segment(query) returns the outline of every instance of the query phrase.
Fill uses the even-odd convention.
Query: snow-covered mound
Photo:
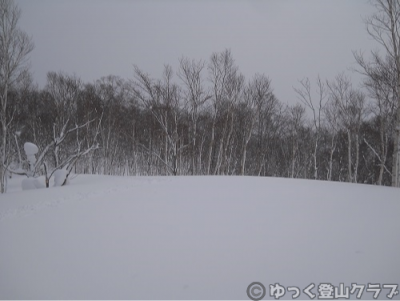
[[[246,291],[249,284],[256,281],[263,283],[267,290],[265,299],[269,298],[269,285],[278,283],[285,287],[296,286],[302,290],[312,283],[316,285],[312,292],[318,295],[318,283],[345,284],[398,284],[400,280],[400,190],[366,185],[256,177],[131,177],[77,176],[69,186],[27,191],[13,191],[13,182],[8,194],[0,195],[0,299],[248,299]],[[364,291],[362,298],[372,299],[373,293]],[[379,298],[385,298],[389,291],[383,289]],[[291,299],[291,291],[282,299]],[[310,299],[302,292],[300,299]]]
[[[27,156],[33,155],[37,154],[39,150],[38,151],[38,147],[34,144],[29,142],[26,142],[24,145],[24,150]]]

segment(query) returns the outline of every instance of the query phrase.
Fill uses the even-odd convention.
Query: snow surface
[[[269,284],[279,283],[285,286],[297,286],[303,289],[310,283],[330,282],[334,284],[400,283],[400,190],[386,187],[304,180],[252,177],[135,177],[79,176],[68,186],[26,191],[17,191],[23,178],[15,178],[10,181],[9,193],[0,196],[0,299],[238,299],[247,300],[246,289],[251,282],[260,281],[269,289]],[[363,298],[372,299],[372,293],[364,292]],[[384,298],[388,291],[382,291],[379,298]],[[299,299],[310,299],[302,293]],[[282,299],[291,299],[289,294]]]

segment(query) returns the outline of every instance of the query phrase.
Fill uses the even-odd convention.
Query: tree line
[[[19,164],[18,148],[22,148],[25,141],[32,141],[42,150],[51,144],[53,148],[46,154],[49,165],[55,166],[81,149],[90,148],[96,141],[100,146],[78,160],[73,169],[79,173],[95,173],[113,175],[251,175],[317,179],[391,185],[390,168],[393,149],[392,126],[393,104],[388,100],[384,111],[378,103],[368,102],[365,92],[353,87],[349,78],[344,73],[329,81],[316,80],[315,84],[307,79],[302,80],[295,89],[301,102],[291,106],[285,105],[274,95],[271,81],[267,76],[258,74],[246,81],[236,65],[230,51],[226,50],[212,55],[209,63],[181,58],[179,70],[175,74],[170,66],[165,66],[162,76],[158,79],[153,78],[137,67],[134,68],[134,78],[127,80],[114,76],[104,77],[92,83],[85,83],[75,76],[52,72],[48,74],[46,86],[41,90],[31,86],[9,93],[10,103],[7,109],[13,122],[9,127],[9,146],[15,150],[11,162]],[[64,133],[68,133],[60,145],[53,144]]]
[[[362,87],[354,86],[349,76],[342,73],[331,79],[304,79],[295,84],[294,89],[299,101],[293,105],[284,104],[274,94],[271,80],[267,75],[258,74],[246,79],[237,66],[230,50],[213,53],[207,61],[181,57],[177,71],[167,64],[160,76],[154,77],[134,65],[132,78],[126,79],[111,75],[89,83],[83,82],[79,77],[59,72],[48,72],[46,86],[40,89],[34,85],[25,63],[26,56],[33,48],[33,42],[16,26],[14,31],[5,15],[15,10],[15,25],[20,13],[12,1],[0,0],[3,31],[0,35],[1,43],[1,141],[2,161],[0,173],[3,192],[6,178],[14,173],[30,176],[45,175],[47,185],[53,173],[59,168],[78,173],[116,175],[248,175],[299,178],[399,186],[399,172],[400,114],[398,93],[400,86],[400,61],[398,37],[394,35],[391,40],[384,33],[396,32],[399,21],[389,18],[400,11],[399,2],[394,0],[376,0],[377,13],[366,20],[371,35],[386,44],[386,56],[373,52],[372,59],[367,59],[359,52],[353,53],[365,80]],[[33,142],[40,151],[33,167],[21,152],[25,142]],[[12,54],[19,49],[21,58]]]

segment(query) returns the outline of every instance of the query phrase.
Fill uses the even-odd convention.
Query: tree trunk
[[[357,132],[356,137],[356,142],[355,140],[356,146],[356,158],[354,170],[353,177],[353,182],[356,183],[357,183],[358,170],[359,162],[359,136]]]
[[[352,182],[352,158],[351,156],[352,142],[350,130],[347,131],[348,141],[348,182]]]
[[[317,159],[318,140],[318,136],[315,141],[313,156],[314,166],[314,179],[317,179],[318,178],[318,174]]]
[[[8,88],[8,84],[6,83],[4,88],[4,92],[2,96],[2,102],[1,115],[2,125],[1,123],[2,129],[1,154],[0,171],[0,179],[1,185],[0,190],[1,194],[6,192],[6,164],[7,166],[6,159],[7,137],[7,121],[6,116],[7,118],[6,111],[7,104]]]
[[[215,118],[214,118],[212,123],[211,134],[210,144],[208,152],[207,172],[207,175],[210,175],[211,169],[212,157],[213,149],[215,142]]]
[[[400,132],[399,123],[397,120],[396,123],[394,134],[394,149],[393,154],[392,173],[392,186],[395,187],[399,187],[399,155],[400,147],[399,149],[400,136]]]

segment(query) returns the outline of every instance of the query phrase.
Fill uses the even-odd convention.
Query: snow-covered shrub
[[[23,190],[29,190],[36,189],[35,185],[33,183],[32,178],[27,178],[23,179],[21,183],[22,189]]]
[[[24,171],[24,170],[20,168],[19,172],[26,174],[29,177],[21,182],[22,190],[28,190],[35,189],[44,188],[44,186],[37,178],[33,178],[35,172],[36,156],[35,156],[38,152],[39,151],[38,147],[34,144],[27,141],[24,145],[24,149],[29,165],[29,169],[28,171]]]
[[[68,173],[67,170],[63,169],[59,169],[54,172],[54,186],[62,186],[65,180],[66,180],[67,174]]]
[[[40,189],[46,187],[36,178],[25,178],[27,179],[23,179],[21,184],[22,188],[22,190],[27,190]]]
[[[71,172],[73,167],[79,159],[99,147],[98,143],[96,142],[84,150],[81,150],[80,143],[76,152],[68,156],[63,160],[60,160],[58,153],[59,151],[59,147],[64,141],[68,134],[76,132],[81,128],[86,126],[95,120],[88,121],[84,124],[76,126],[67,130],[68,119],[62,128],[58,137],[55,137],[39,154],[39,148],[33,143],[27,141],[24,145],[24,149],[29,167],[28,169],[23,169],[21,168],[12,170],[13,173],[21,175],[25,175],[29,178],[37,177],[37,172],[39,167],[43,166],[45,181],[45,188],[49,187],[50,180],[53,175],[55,176],[54,182],[54,186],[61,186],[68,183],[68,177]],[[29,180],[24,180],[22,183],[23,190],[41,188],[43,187],[38,180],[33,181]],[[46,154],[53,148],[54,151],[56,162],[55,166],[49,166],[45,159]],[[100,125],[101,118],[98,124]],[[35,157],[38,153],[38,158]],[[97,137],[98,132],[96,132]]]
[[[36,163],[36,159],[35,155],[37,154],[39,150],[37,146],[35,144],[28,142],[27,141],[24,145],[24,149],[27,159],[29,163],[29,176],[33,176],[35,163]]]

